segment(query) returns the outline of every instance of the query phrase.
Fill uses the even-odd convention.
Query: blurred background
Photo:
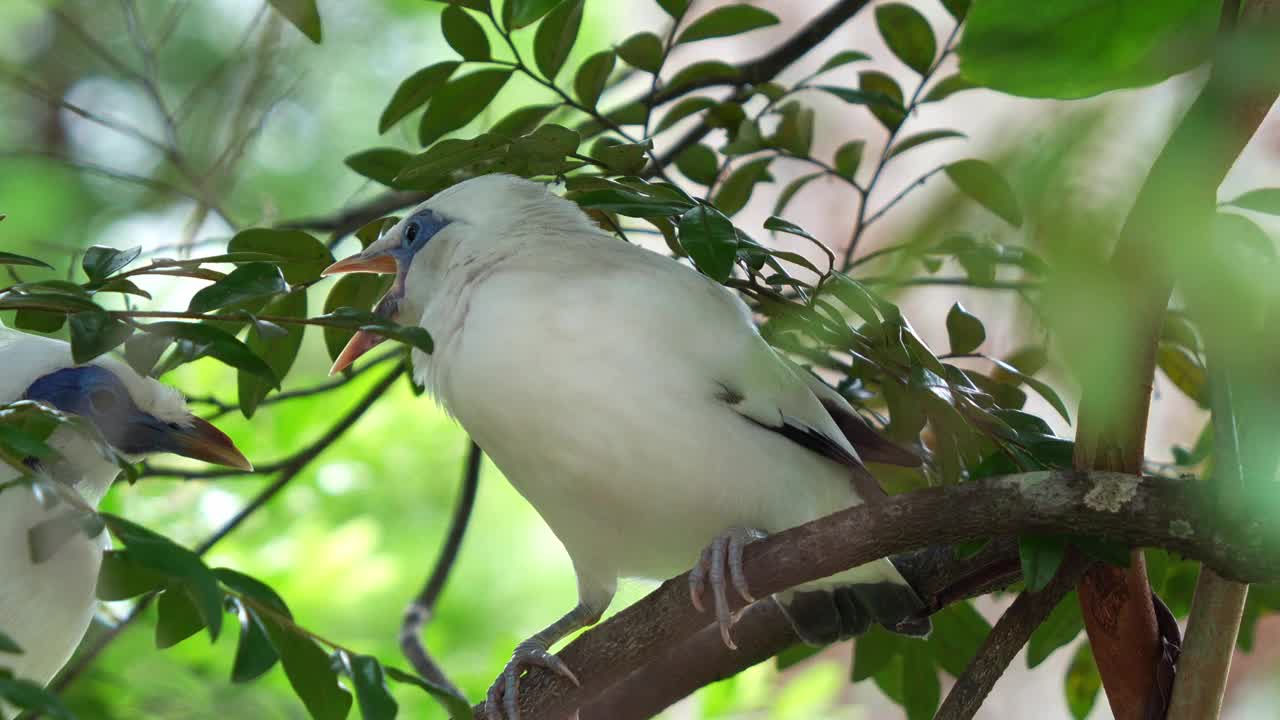
[[[342,158],[375,145],[418,149],[407,122],[379,137],[377,118],[399,82],[420,67],[455,56],[439,34],[440,3],[423,0],[320,0],[325,40],[315,46],[257,0],[8,0],[0,5],[0,214],[0,248],[44,258],[66,272],[88,245],[139,246],[152,258],[219,248],[237,229],[338,212],[381,191],[343,165]],[[349,647],[400,664],[396,636],[403,610],[436,558],[462,475],[467,438],[428,398],[415,396],[406,380],[257,516],[217,547],[207,560],[251,573],[277,587],[303,625]],[[1059,236],[1079,245],[1039,248],[1046,256],[1103,254],[1149,165],[1203,78],[1183,75],[1158,86],[1069,103],[1022,100],[977,89],[928,106],[908,121],[914,129],[955,128],[969,137],[920,148],[887,171],[870,202],[877,207],[938,163],[965,157],[998,158],[1027,205],[1026,242]],[[471,699],[479,699],[518,642],[556,618],[576,596],[571,568],[554,536],[493,468],[486,464],[471,529],[427,637],[427,646]],[[234,632],[211,647],[201,634],[164,653],[153,650],[149,619],[126,631],[70,690],[66,700],[82,718],[302,718],[307,716],[278,669],[249,686],[229,683]],[[666,713],[669,718],[873,718],[901,716],[870,682],[849,686],[847,643],[780,674],[768,663],[704,690]],[[246,477],[215,481],[148,480],[113,490],[103,507],[194,545],[237,512],[270,478]],[[269,406],[248,422],[233,412],[218,422],[254,461],[263,465],[306,445],[374,383],[376,371],[334,393]],[[994,356],[1013,350],[1044,329],[999,292],[942,287],[901,288],[891,293],[926,341],[945,348],[944,310],[957,300],[985,320]],[[1067,718],[1061,680],[1074,652],[1069,645],[1032,673],[1018,659],[978,716]],[[1236,658],[1226,718],[1271,718],[1280,700],[1280,623],[1263,621],[1251,654]],[[574,58],[584,57],[641,29],[661,29],[666,18],[650,0],[589,1]],[[826,3],[772,0],[758,3],[783,19],[781,26],[683,49],[674,64],[701,59],[744,60],[791,34]],[[787,215],[832,247],[846,244],[857,208],[848,187],[819,180],[798,196]],[[1193,445],[1208,415],[1159,376],[1147,455],[1171,460],[1173,445]],[[952,187],[934,180],[871,229],[860,245],[860,254],[928,232],[930,215],[951,201]],[[1223,197],[1280,182],[1280,121],[1274,111],[1223,187]],[[853,137],[868,137],[868,154],[884,133],[874,119],[824,95],[813,99],[818,115],[814,154],[822,156]],[[890,57],[865,13],[785,73],[782,80],[803,77],[840,49],[855,48],[880,59]],[[197,399],[234,403],[232,372],[208,361],[182,367],[166,379]],[[319,333],[310,332],[286,389],[316,384],[330,364]],[[514,81],[472,127],[482,128],[541,95],[532,83]],[[193,287],[178,278],[148,285],[159,306],[183,306]],[[397,690],[404,717],[444,717],[424,694]],[[771,214],[774,193],[759,193],[734,222],[753,228]],[[943,38],[953,23],[939,4],[917,3]],[[655,584],[631,580],[614,601],[614,611],[642,596]],[[1050,368],[1048,378],[1075,407],[1071,378]],[[967,227],[993,236],[1014,231],[974,216]],[[996,618],[1007,598],[979,602],[985,616]],[[907,71],[890,61],[881,64],[911,87]],[[793,178],[790,169],[776,168],[776,189]],[[350,238],[334,250],[339,258],[358,247]],[[1030,409],[1054,423],[1055,415],[1043,404]],[[1111,717],[1100,700],[1089,718]]]

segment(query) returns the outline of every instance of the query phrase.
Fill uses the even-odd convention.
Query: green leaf
[[[843,177],[854,180],[862,159],[865,148],[865,140],[856,140],[845,143],[836,151],[834,160],[836,169]]]
[[[675,160],[676,167],[684,176],[697,183],[709,186],[714,182],[719,166],[719,161],[715,152],[707,145],[699,143],[691,146],[678,155]]]
[[[532,24],[545,15],[561,2],[561,0],[508,0],[504,3],[503,12],[503,25],[510,30],[520,29]]]
[[[852,63],[871,59],[869,55],[859,51],[847,50],[839,53],[827,60],[818,70],[815,75],[821,74],[833,69]]]
[[[412,155],[402,150],[391,148],[375,148],[353,154],[344,159],[344,163],[351,169],[360,175],[373,180],[389,187],[396,187],[394,180],[412,159]]]
[[[89,280],[93,282],[100,281],[122,269],[138,258],[143,248],[139,247],[122,250],[104,246],[95,245],[86,250],[82,262],[82,267]]]
[[[902,644],[904,700],[903,704],[908,720],[931,720],[939,706],[941,698],[941,687],[935,665],[926,643],[917,641],[904,641]]]
[[[658,5],[671,17],[678,20],[684,15],[688,8],[690,0],[657,0]]]
[[[231,678],[232,682],[239,683],[251,681],[266,673],[275,665],[279,657],[269,638],[263,621],[256,611],[237,598],[232,598],[232,604],[241,624],[241,631],[232,669]]]
[[[1019,370],[1010,364],[993,357],[987,358],[1003,370],[1013,375],[1033,389],[1045,399],[1069,424],[1070,416],[1065,404],[1057,393],[1047,384]]]
[[[152,299],[151,295],[127,278],[118,276],[109,279],[96,287],[95,292],[114,292],[133,295],[148,299]]]
[[[799,104],[791,101],[777,111],[783,116],[775,132],[768,139],[769,145],[783,149],[793,155],[800,157],[808,157],[812,146],[815,120],[815,110],[804,107]]]
[[[279,381],[269,366],[233,335],[211,325],[173,321],[162,321],[143,326],[142,330],[151,334],[187,341],[198,349],[198,356],[208,355],[232,367],[256,374],[271,382],[273,387],[279,387]]]
[[[75,720],[75,716],[63,705],[60,699],[39,685],[23,679],[12,677],[8,670],[0,670],[0,700],[21,710],[31,710],[46,716],[60,720]]]
[[[127,552],[112,550],[104,553],[97,580],[96,591],[97,598],[104,601],[118,601],[128,599],[163,588],[167,582],[166,576],[140,565],[130,558]]]
[[[717,209],[706,205],[698,205],[681,215],[678,226],[681,245],[700,271],[722,284],[730,277],[737,254],[737,237],[732,222]]]
[[[312,319],[329,322],[334,325],[354,330],[363,330],[390,339],[405,343],[427,354],[433,351],[433,342],[429,333],[422,327],[398,325],[372,313],[359,311],[352,308],[345,307]]]
[[[1100,674],[1088,643],[1082,643],[1077,650],[1068,669],[1064,682],[1064,690],[1069,710],[1075,720],[1085,720],[1093,709],[1102,687]]]
[[[990,632],[991,626],[973,607],[969,601],[960,601],[932,615],[933,630],[927,641],[935,660],[947,672],[955,677],[959,677],[974,657]]]
[[[757,183],[773,181],[772,175],[767,171],[772,157],[761,157],[741,165],[731,173],[714,196],[713,202],[719,210],[727,215],[732,216],[745,207]]]
[[[1155,3],[1144,0],[1060,0],[1033,4],[1018,0],[983,0],[968,13],[958,51],[962,75],[978,84],[1013,95],[1067,99],[1089,96],[1116,89],[1149,85],[1199,66],[1210,56],[1220,3],[1197,0],[1167,0]]]
[[[712,85],[729,83],[738,80],[741,72],[734,66],[724,62],[714,60],[698,62],[687,66],[678,71],[667,83],[667,89],[670,93],[690,85],[697,84],[704,87]]]
[[[379,121],[379,133],[384,133],[407,115],[425,104],[437,90],[443,87],[460,63],[456,61],[444,61],[424,68],[407,77],[398,87],[383,112]]]
[[[491,10],[490,0],[435,0],[445,4],[458,6],[474,10],[483,13],[487,13]]]
[[[1203,408],[1209,408],[1208,376],[1207,371],[1194,354],[1182,346],[1161,342],[1157,352],[1157,366],[1184,394]]]
[[[717,101],[711,98],[703,96],[693,96],[678,101],[666,114],[657,126],[655,132],[661,132],[670,127],[680,120],[696,113],[701,112],[717,105]]]
[[[644,167],[647,161],[647,154],[652,148],[652,140],[647,140],[640,143],[598,143],[593,147],[591,156],[602,162],[610,172],[625,175],[633,175],[639,173]],[[576,133],[574,146],[576,150]]]
[[[771,216],[764,222],[763,227],[768,230],[782,232],[803,237],[817,242],[817,239],[807,231],[795,224],[780,217],[775,216]]]
[[[266,338],[257,326],[250,330],[247,339],[247,347],[266,362],[277,378],[284,379],[291,369],[297,356],[304,337],[305,326],[301,324],[290,324],[285,329],[285,335]],[[240,371],[237,375],[238,396],[241,413],[247,418],[252,418],[259,404],[272,387],[257,374]],[[305,288],[299,288],[267,304],[263,311],[265,315],[303,319],[307,314],[307,293]]]
[[[491,58],[489,41],[481,24],[465,10],[458,6],[452,5],[443,11],[441,18],[441,28],[447,43],[466,60],[475,61],[483,61]]]
[[[969,313],[957,302],[951,308],[946,319],[946,326],[949,338],[951,354],[967,354],[972,352],[985,341],[986,337],[985,329],[981,320]]]
[[[113,534],[125,544],[128,560],[140,567],[182,582],[191,598],[211,636],[215,641],[221,626],[224,594],[216,578],[195,553],[154,532],[114,515],[103,513],[101,517]]]
[[[922,75],[928,72],[934,60],[937,49],[933,31],[927,20],[916,9],[901,3],[891,3],[876,7],[875,18],[880,33],[892,53],[906,65]]]
[[[1244,209],[1272,215],[1280,215],[1280,188],[1266,188],[1249,191],[1228,202],[1227,204]]]
[[[656,73],[660,70],[663,60],[663,44],[661,39],[652,32],[640,32],[628,38],[616,48],[617,55],[633,67],[652,73]]]
[[[957,138],[966,138],[965,134],[952,130],[935,130],[914,134],[903,139],[896,143],[888,153],[886,159],[894,157],[920,145],[942,139]]]
[[[217,580],[239,595],[253,599],[287,618],[292,618],[292,614],[284,601],[274,589],[264,583],[252,577],[229,568],[220,567],[214,569],[213,573]]]
[[[33,258],[8,252],[0,251],[0,265],[13,265],[34,266],[41,267],[53,270],[53,266],[40,260]]]
[[[779,195],[772,212],[774,216],[782,214],[795,196],[802,189],[813,180],[823,176],[824,172],[816,172],[811,174],[805,175],[798,177],[788,184]]]
[[[874,676],[888,666],[898,652],[899,640],[879,625],[872,625],[868,632],[854,640],[854,660],[851,672],[851,682],[859,682]]]
[[[779,20],[774,14],[755,6],[743,4],[736,4],[716,8],[689,24],[677,39],[676,44],[693,42],[706,39],[736,35],[753,30],[778,24]]]
[[[775,668],[780,672],[794,666],[815,655],[821,652],[823,648],[800,643],[796,643],[783,650],[775,658]]]
[[[901,98],[896,99],[885,93],[860,89],[826,85],[812,87],[828,93],[850,104],[864,105],[871,106],[875,105],[889,108],[901,113]]]
[[[466,698],[456,694],[448,689],[437,685],[417,676],[392,667],[384,667],[385,674],[389,678],[401,683],[410,684],[420,688],[437,700],[453,720],[472,720],[473,716],[471,707]]]
[[[595,107],[606,85],[608,78],[614,67],[615,61],[615,53],[611,50],[607,50],[595,54],[586,59],[579,68],[574,79],[575,94],[585,107],[590,108]]]
[[[446,134],[466,126],[489,105],[511,77],[512,69],[493,68],[481,70],[451,80],[435,92],[422,118],[419,129],[419,141],[424,146],[430,145]]]
[[[534,44],[534,56],[536,65],[548,80],[553,81],[567,59],[574,45],[580,29],[584,0],[566,0],[549,13],[537,28]],[[499,132],[496,128],[492,132]]]
[[[524,106],[510,113],[492,127],[490,132],[495,135],[511,138],[516,138],[533,131],[546,116],[559,107],[558,103],[557,104],[533,105]]]
[[[952,74],[940,80],[926,93],[921,102],[925,103],[941,101],[955,93],[978,87],[959,74]]]
[[[974,200],[1013,226],[1020,227],[1023,219],[1022,214],[1016,194],[1000,172],[990,164],[984,161],[975,159],[966,159],[947,165],[944,171],[960,190]]]
[[[452,139],[443,140],[415,158],[397,179],[397,182],[412,181],[415,187],[441,189],[454,183],[457,172],[505,155],[511,141],[489,132],[468,140]]]
[[[292,628],[286,628],[267,618],[263,618],[269,637],[280,657],[285,673],[292,687],[314,720],[344,720],[348,715],[352,702],[351,694],[341,687],[329,656],[310,638],[302,635]]]
[[[1056,574],[1064,555],[1066,544],[1061,537],[1029,536],[1019,537],[1019,553],[1025,586],[1028,592],[1037,592],[1045,588]]]
[[[1027,645],[1027,662],[1029,668],[1034,668],[1044,661],[1055,650],[1073,641],[1084,627],[1078,598],[1074,590],[1063,598],[1039,627],[1032,634]]]
[[[268,0],[278,12],[314,43],[319,44],[322,40],[322,29],[321,20],[315,0]]]
[[[157,648],[164,649],[175,645],[199,632],[205,625],[200,613],[181,584],[170,587],[160,594],[158,604],[158,617],[156,627],[155,641]]]
[[[387,689],[383,668],[375,658],[363,655],[352,655],[340,650],[337,654],[343,665],[345,671],[351,678],[355,688],[356,696],[363,720],[392,720],[397,716],[398,705]]]
[[[12,654],[22,654],[24,652],[18,643],[2,631],[0,631],[0,652]]]
[[[291,285],[307,284],[319,279],[321,271],[334,262],[333,255],[324,244],[306,232],[295,230],[280,230],[268,228],[254,228],[238,232],[228,244],[228,250],[235,252],[255,252],[271,254],[283,259],[281,270],[286,281]]]
[[[731,133],[731,141],[721,148],[722,153],[730,157],[741,155],[750,154],[766,148],[766,144],[755,121],[750,119],[743,119],[737,129],[736,134]]]
[[[189,312],[204,313],[217,309],[272,297],[289,291],[289,287],[280,269],[273,264],[261,263],[253,263],[240,266],[221,280],[200,290],[193,296],[188,309]]]
[[[860,89],[865,93],[885,98],[886,102],[869,103],[869,111],[891,132],[895,132],[905,118],[904,96],[899,84],[890,76],[880,71],[864,71],[859,74]]]
[[[683,213],[693,207],[692,203],[663,197],[640,195],[642,194],[609,189],[587,192],[577,197],[576,202],[584,208],[601,210],[627,216],[644,218],[677,215]]]
[[[137,372],[141,375],[150,375],[154,369],[162,354],[173,344],[171,338],[141,333],[134,335],[126,342],[124,352],[127,363]]]
[[[966,16],[969,10],[971,4],[971,0],[941,0],[944,7],[957,21],[963,20]]]
[[[73,361],[78,364],[83,364],[117,347],[124,342],[132,335],[133,329],[127,324],[110,316],[105,311],[85,311],[70,316],[69,322]]]

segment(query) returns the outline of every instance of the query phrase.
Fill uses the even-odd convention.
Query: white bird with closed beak
[[[26,461],[31,469],[67,486],[89,508],[95,508],[120,470],[98,444],[104,440],[125,457],[166,452],[246,470],[253,467],[223,432],[189,412],[180,392],[137,373],[124,364],[104,356],[87,364],[75,364],[68,343],[0,327],[0,361],[6,369],[0,377],[0,406],[23,400],[40,402],[90,421],[100,435],[61,425],[46,441],[57,457]],[[105,533],[93,539],[79,532],[52,551],[53,555],[38,562],[32,558],[29,529],[65,511],[65,507],[41,504],[31,484],[13,482],[27,474],[0,462],[0,593],[0,631],[12,638],[22,650],[19,654],[0,652],[0,666],[19,678],[44,685],[64,666],[83,637],[97,608],[95,588],[103,551],[107,544]],[[0,717],[12,718],[17,711],[0,703]]]
[[[413,351],[416,377],[473,438],[556,533],[574,564],[580,594],[576,608],[522,644],[488,693],[487,715],[517,717],[517,680],[524,667],[539,664],[578,682],[549,647],[571,632],[596,622],[610,603],[619,577],[669,578],[691,568],[691,601],[701,609],[707,585],[725,643],[733,646],[726,587],[752,600],[740,567],[743,544],[884,494],[861,462],[855,442],[903,465],[920,460],[877,436],[835,391],[776,353],[758,334],[746,305],[726,288],[673,259],[616,239],[596,227],[585,213],[541,184],[505,175],[487,175],[460,183],[423,203],[360,254],[337,262],[325,272],[394,272],[396,280],[375,311],[393,321],[425,328],[434,338],[434,354]],[[881,559],[802,588],[779,599],[784,609],[825,604],[831,622],[817,629],[797,627],[803,638],[820,643],[864,631],[873,620],[904,634],[928,633],[922,603],[889,559]],[[340,371],[381,340],[363,331],[354,336],[333,368]]]

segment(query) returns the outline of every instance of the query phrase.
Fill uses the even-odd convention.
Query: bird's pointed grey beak
[[[253,465],[235,445],[231,439],[214,425],[203,419],[194,416],[189,426],[169,431],[165,449],[177,455],[229,467],[248,472],[253,470]]]

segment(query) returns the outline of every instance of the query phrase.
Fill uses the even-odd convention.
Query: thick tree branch
[[[400,632],[400,647],[418,674],[434,684],[450,691],[460,697],[465,697],[446,676],[427,651],[421,636],[422,628],[431,620],[435,605],[454,564],[469,522],[477,494],[479,474],[484,454],[474,441],[469,441],[469,452],[463,475],[463,482],[445,542],[434,566],[424,586],[406,610]]]
[[[1220,183],[1276,99],[1275,89],[1244,88],[1216,57],[1209,80],[1158,156],[1122,229],[1109,269],[1122,293],[1118,307],[1126,308],[1123,328],[1117,328],[1114,340],[1134,348],[1130,355],[1106,370],[1107,380],[1085,386],[1076,438],[1074,466],[1080,470],[1141,471],[1157,343],[1173,285],[1172,268],[1157,259],[1167,257],[1172,249],[1195,246],[1206,234]],[[1120,720],[1162,717],[1157,678],[1163,668],[1162,641],[1142,555],[1135,553],[1128,570],[1095,564],[1078,589],[1085,625],[1113,713]],[[1253,22],[1274,21],[1280,14],[1280,3],[1267,0],[1251,4]],[[1221,45],[1228,43],[1236,20],[1230,2],[1222,20]]]
[[[1161,546],[1202,561],[1234,580],[1257,580],[1280,577],[1280,526],[1266,524],[1267,513],[1255,518],[1218,518],[1197,484],[1105,472],[1083,474],[1042,472],[994,478],[896,496],[874,506],[856,506],[748,546],[744,563],[749,584],[760,597],[885,556],[929,546],[948,545],[984,537],[1008,537],[1028,533],[1071,533],[1109,538],[1136,546]],[[562,718],[594,700],[614,685],[708,626],[709,616],[695,612],[688,602],[687,576],[671,579],[641,601],[580,636],[559,653],[583,682],[580,689],[549,673],[534,669],[523,681],[521,709],[527,717]]]
[[[1087,563],[1074,555],[1063,563],[1054,579],[1039,592],[1022,592],[1001,617],[947,696],[935,716],[935,720],[968,720],[973,717],[1017,653],[1024,647],[1032,634],[1079,581]]]

